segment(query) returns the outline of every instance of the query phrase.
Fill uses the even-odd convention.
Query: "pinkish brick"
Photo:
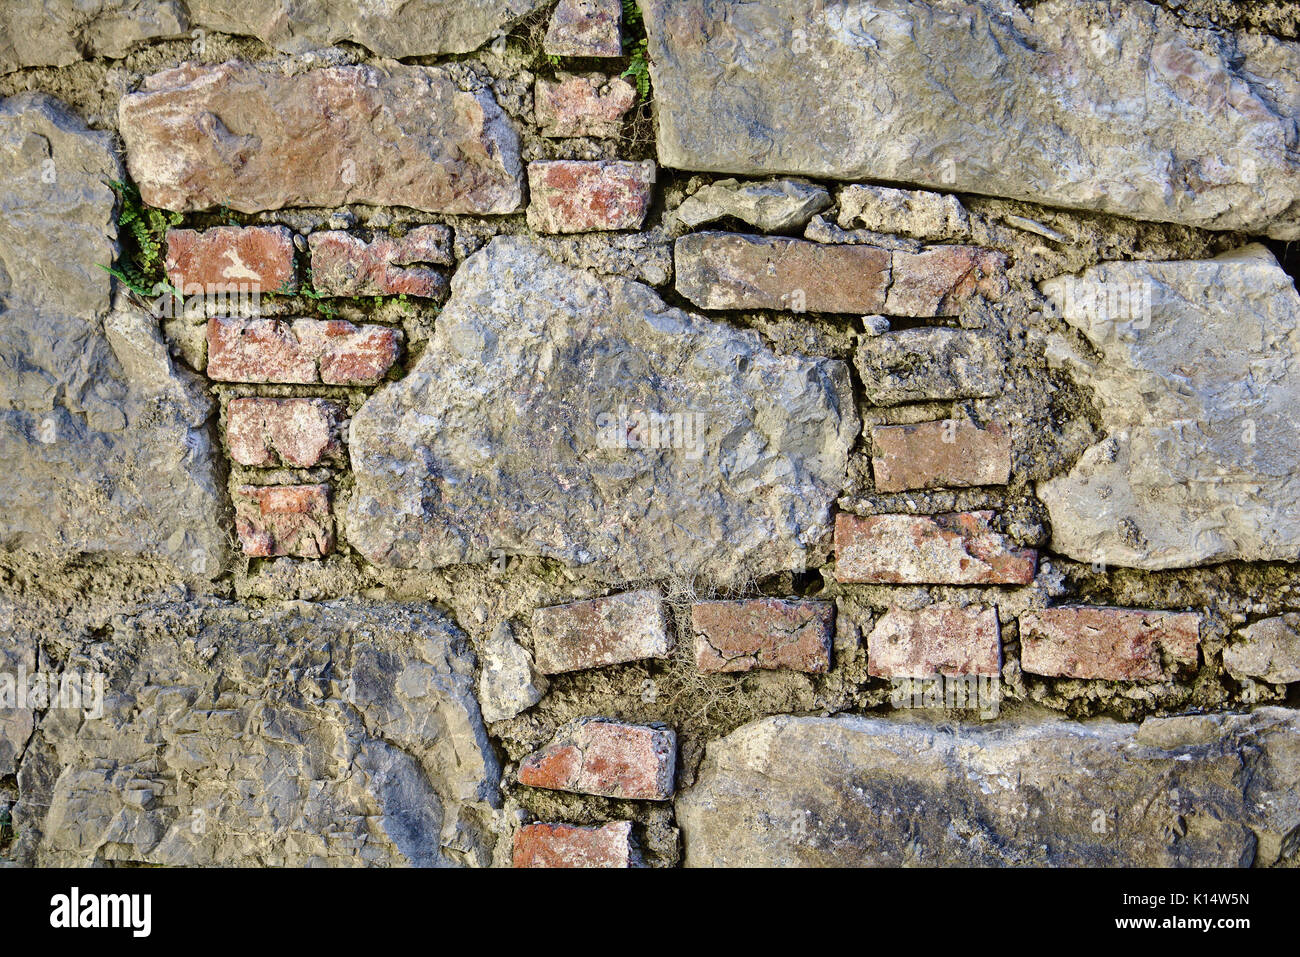
[[[347,411],[341,404],[322,399],[308,398],[239,398],[230,400],[227,411],[227,442],[231,458],[238,464],[253,467],[286,466],[304,468],[327,462],[338,462],[342,456],[341,432]]]
[[[622,0],[559,0],[549,22],[543,45],[543,52],[553,56],[590,57],[618,57],[622,55],[621,32]]]
[[[357,326],[343,320],[243,318],[219,317],[207,321],[208,356],[207,375],[212,379],[226,382],[365,385],[377,383],[400,357],[401,332],[390,327],[370,324]]]
[[[561,823],[541,823],[526,825],[516,830],[513,841],[513,867],[518,868],[626,868],[634,865],[635,855],[631,840],[631,821],[610,822],[598,827],[585,827]]]
[[[983,429],[966,420],[953,419],[894,426],[875,426],[870,430],[874,452],[872,460],[876,488],[882,492],[941,487],[961,487],[1007,484],[1011,467],[1011,436],[996,423]]]
[[[918,516],[891,514],[862,517],[841,513],[835,517],[836,577],[839,582],[973,585],[1028,584],[1034,580],[1037,554],[1033,549],[1018,547],[991,526],[993,511],[975,511],[933,516]]]
[[[250,227],[225,226],[200,231],[189,229],[169,229],[166,236],[167,248],[165,271],[171,284],[186,294],[234,289],[271,293],[296,289],[294,269],[294,249],[291,232],[284,226]]]
[[[699,670],[707,672],[735,672],[756,669],[787,669],[812,673],[823,673],[829,670],[835,605],[828,602],[767,599],[699,602],[691,605],[692,627],[695,637],[696,659]]]
[[[623,118],[636,101],[636,89],[623,79],[596,74],[577,75],[561,74],[556,80],[538,79],[535,85],[535,113],[542,135],[550,137],[613,137],[620,134]]]
[[[965,302],[975,297],[998,301],[1006,288],[1005,270],[1006,260],[1004,254],[974,246],[945,245],[925,248],[919,252],[894,251],[892,259],[892,280],[883,310],[888,315],[912,317],[956,316]]]
[[[527,167],[531,198],[527,213],[528,225],[538,233],[570,233],[603,230],[632,230],[641,227],[650,203],[655,177],[655,162],[557,160],[533,162]]]
[[[610,797],[643,800],[669,800],[673,794],[676,757],[676,737],[673,731],[597,718],[585,718],[572,723],[559,731],[550,744],[528,756],[521,762],[518,777],[521,784],[542,788]]]
[[[322,557],[333,550],[335,542],[332,516],[330,510],[330,487],[325,484],[277,486],[241,486],[236,489],[234,501],[237,532],[245,555],[257,557],[293,556],[308,558]]]
[[[531,617],[535,664],[538,671],[544,674],[553,674],[651,658],[665,658],[671,649],[666,612],[660,594],[654,590],[641,590],[567,604],[536,609]]]
[[[1197,614],[1109,607],[1063,606],[1020,615],[1021,668],[1026,672],[1046,676],[1122,681],[1167,679],[1180,667],[1197,665],[1200,620]]]
[[[401,238],[379,236],[369,242],[343,231],[326,231],[314,233],[309,237],[312,288],[319,293],[331,296],[355,296],[404,295],[428,298],[440,297],[447,289],[446,272],[433,267],[452,265],[450,229],[441,225],[427,225],[414,228]]]
[[[892,609],[880,618],[868,638],[868,674],[879,677],[931,678],[941,675],[950,677],[971,675],[994,677],[1000,675],[1002,662],[999,623],[996,608],[976,605],[963,607],[936,605],[916,610]]]

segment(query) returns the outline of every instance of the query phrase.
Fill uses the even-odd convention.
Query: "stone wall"
[[[395,19],[377,2],[46,0],[0,8],[0,862],[40,864],[613,866],[927,864],[1295,866],[1300,854],[1300,457],[1293,409],[1300,398],[1300,3],[1118,0],[414,0]]]

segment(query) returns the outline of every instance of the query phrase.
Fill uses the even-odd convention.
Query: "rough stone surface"
[[[1102,354],[1099,362],[1066,353],[1063,361],[1093,394],[1107,437],[1087,450],[1067,474],[1041,484],[1038,491],[1051,516],[1053,549],[1079,560],[1148,569],[1174,568],[1234,560],[1298,560],[1300,551],[1300,451],[1293,411],[1300,400],[1300,295],[1265,247],[1251,246],[1213,260],[1160,263],[1115,263],[1088,269],[1079,279],[1044,284],[1065,317]]]
[[[890,251],[867,246],[829,246],[796,239],[744,235],[709,231],[682,236],[675,244],[676,290],[698,306],[709,309],[769,309],[802,312],[862,313],[879,311],[884,306],[890,273]]]
[[[1003,347],[993,333],[981,331],[937,327],[908,329],[861,338],[854,358],[867,398],[876,405],[944,399],[989,397],[999,394],[1003,387]]]
[[[829,528],[831,502],[843,484],[849,448],[858,429],[846,367],[838,361],[773,355],[755,335],[668,307],[646,286],[558,265],[525,239],[499,238],[461,265],[428,347],[407,377],[373,395],[353,417],[349,446],[357,484],[349,512],[348,541],[373,562],[415,569],[488,559],[494,551],[554,557],[615,581],[698,574],[721,582],[791,567]],[[692,414],[675,433],[642,428],[636,413]]]
[[[529,163],[528,170],[530,200],[526,219],[532,229],[540,233],[570,233],[606,230],[638,229],[644,220],[651,200],[655,178],[655,162],[554,160]]]
[[[626,868],[633,865],[634,853],[631,841],[631,822],[621,821],[594,827],[583,827],[559,823],[554,824],[542,823],[527,825],[516,831],[513,842],[513,866],[517,868]]]
[[[348,297],[361,296],[404,295],[428,298],[440,297],[447,290],[446,272],[432,267],[451,265],[454,261],[451,251],[451,230],[443,225],[416,226],[399,239],[380,235],[369,242],[344,231],[329,230],[312,233],[309,238],[313,286],[316,292],[326,295]]]
[[[532,617],[532,634],[537,667],[543,674],[553,674],[650,658],[666,658],[672,647],[666,610],[659,592],[651,589],[536,609]]]
[[[254,557],[292,556],[306,558],[319,558],[333,551],[335,542],[333,518],[330,508],[330,487],[326,484],[261,486],[239,485],[234,495],[236,529],[244,554]]]
[[[482,661],[478,682],[478,693],[484,721],[494,722],[514,717],[540,701],[547,688],[546,679],[535,672],[532,656],[514,638],[513,631],[509,624],[502,622],[481,648]]]
[[[1166,679],[1180,667],[1197,665],[1200,619],[1196,614],[1106,607],[1064,606],[1025,613],[1020,616],[1021,665],[1024,671],[1039,675],[1119,681]]]
[[[1005,429],[995,423],[983,428],[967,420],[949,419],[897,426],[873,426],[870,431],[873,449],[872,466],[876,488],[886,492],[935,487],[961,487],[1007,484],[1011,467],[1011,436]]]
[[[622,0],[560,0],[551,16],[543,43],[544,53],[554,56],[597,57],[617,57],[622,55],[621,32]]]
[[[636,89],[625,80],[596,73],[576,75],[560,73],[554,81],[539,77],[535,85],[535,118],[543,136],[561,138],[586,136],[605,138],[619,136],[625,116],[636,102]]]
[[[899,716],[773,717],[756,721],[709,745],[695,784],[675,801],[688,866],[1245,866],[1275,862],[1300,820],[1300,721],[1295,710],[1263,707],[1252,714],[1149,719],[1139,727],[1106,719],[1077,723],[1037,713],[981,725],[943,724]]]
[[[20,694],[25,684],[30,687],[28,677],[37,673],[36,643],[33,636],[17,632],[13,627],[5,627],[0,634],[0,776],[8,776],[16,774],[22,756],[35,726],[36,710],[25,694],[20,702]],[[4,611],[11,615],[7,607]]]
[[[42,95],[22,95],[0,102],[0,459],[5,465],[0,487],[0,548],[56,557],[111,556],[158,562],[185,576],[216,576],[226,556],[222,501],[214,472],[214,451],[206,427],[214,407],[193,377],[173,367],[153,317],[128,306],[110,312],[111,279],[104,270],[115,257],[114,196],[107,182],[122,178],[109,134],[89,131],[56,101]]]
[[[970,675],[996,677],[1001,674],[1002,660],[999,622],[996,608],[974,605],[963,607],[936,605],[914,610],[892,608],[879,619],[867,638],[869,674],[880,677],[923,678]]]
[[[785,669],[822,674],[830,669],[835,609],[831,602],[766,599],[699,602],[691,605],[691,627],[695,635],[696,665],[703,672],[734,672],[761,669]]]
[[[1292,683],[1300,681],[1300,614],[1290,613],[1259,621],[1242,630],[1242,639],[1226,647],[1223,654],[1224,665],[1230,674],[1240,678],[1253,678],[1272,683]]]
[[[338,464],[343,460],[342,430],[346,422],[346,408],[338,403],[315,398],[235,398],[227,406],[227,444],[231,458],[240,465],[255,467],[287,466],[305,469],[325,462]]]
[[[835,523],[836,579],[841,582],[938,584],[1029,584],[1035,577],[1037,553],[1032,549],[1018,547],[992,527],[993,512],[985,510],[932,516],[887,514],[862,517],[843,513],[837,514]]]
[[[234,288],[267,293],[290,292],[296,288],[292,234],[285,226],[264,227],[219,227],[207,230],[169,229],[166,236],[167,251],[165,269],[170,284],[186,294]]]
[[[126,863],[203,866],[488,864],[496,840],[491,828],[500,772],[473,695],[474,654],[463,633],[426,603],[273,602],[257,608],[210,600],[192,603],[163,602],[112,616],[112,640],[51,617],[47,629],[75,636],[77,653],[65,668],[104,673],[103,717],[92,721],[54,708],[42,715],[24,767],[15,814],[19,860],[48,867]]]
[[[216,66],[188,64],[147,77],[139,92],[122,97],[118,121],[126,145],[127,165],[146,204],[184,212],[223,205],[245,213],[289,206],[336,206],[348,203],[407,206],[429,212],[490,214],[516,212],[522,201],[518,135],[488,92],[463,93],[447,72],[439,68],[399,65],[326,67],[292,75],[233,60]]]
[[[520,766],[518,776],[521,784],[549,789],[637,800],[669,800],[673,795],[676,760],[676,737],[673,731],[646,726],[627,724],[603,718],[580,719],[558,732],[551,744],[525,758]]]
[[[830,193],[822,186],[794,179],[777,179],[758,182],[742,182],[735,179],[724,179],[704,186],[685,200],[674,213],[683,225],[693,228],[727,217],[734,217],[764,232],[782,232],[803,229],[814,215],[831,205]]]
[[[750,175],[789,174],[908,183],[1212,228],[1300,239],[1300,168],[1297,164],[1300,56],[1295,44],[1260,35],[1238,44],[1232,35],[1189,28],[1157,5],[1119,0],[1082,4],[1061,0],[1024,5],[1012,0],[914,2],[910,0],[850,0],[809,18],[802,0],[646,0],[644,13],[655,96],[660,163],[668,167]]]
[[[353,385],[376,384],[400,357],[402,333],[394,328],[373,324],[355,325],[344,320],[295,319],[291,321],[263,318],[213,317],[207,324],[208,361],[206,374],[214,380],[230,382]]]
[[[961,239],[970,232],[969,215],[956,196],[917,190],[907,190],[871,185],[850,185],[838,191],[839,210],[836,223],[843,229],[863,228],[873,231],[924,239]]]

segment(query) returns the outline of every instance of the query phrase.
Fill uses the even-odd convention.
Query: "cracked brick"
[[[829,671],[835,606],[830,602],[765,599],[699,602],[691,606],[692,628],[694,632],[697,668],[706,672],[734,672],[756,669],[785,669],[813,673]]]
[[[560,730],[550,744],[523,759],[518,772],[519,783],[534,787],[617,798],[660,801],[670,799],[673,793],[676,758],[676,736],[673,731],[648,726],[628,724],[602,718],[585,718],[573,723]]]

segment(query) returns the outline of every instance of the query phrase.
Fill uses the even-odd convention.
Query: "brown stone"
[[[549,22],[543,45],[544,53],[554,56],[595,57],[618,57],[622,55],[621,32],[622,0],[559,0]]]
[[[995,608],[977,605],[962,607],[935,605],[916,610],[892,609],[880,618],[868,638],[868,674],[889,678],[932,678],[940,675],[948,677],[969,675],[993,677],[1000,675],[1002,663],[999,620]]]
[[[533,162],[527,167],[531,200],[527,212],[528,225],[538,233],[569,233],[591,231],[639,229],[644,219],[651,199],[655,177],[655,162],[597,161],[558,160]]]
[[[654,590],[642,590],[561,605],[535,609],[532,619],[535,668],[543,674],[553,674],[650,658],[665,658],[671,649],[666,612],[660,594]]]
[[[1005,271],[1006,257],[999,252],[968,245],[940,245],[913,252],[897,250],[892,253],[892,280],[882,312],[891,316],[922,317],[953,316],[959,313],[963,304],[975,296],[997,301],[1006,289]]]
[[[326,462],[339,462],[343,455],[341,434],[347,411],[341,404],[322,399],[308,398],[237,398],[230,401],[227,411],[227,443],[231,458],[238,464],[251,467],[285,466],[307,468]]]
[[[636,89],[623,79],[599,74],[572,75],[561,74],[554,80],[539,78],[535,85],[535,116],[542,135],[550,137],[614,137],[620,133],[623,118],[636,101]]]
[[[333,521],[330,510],[330,487],[325,484],[279,486],[239,486],[233,496],[237,531],[244,554],[254,557],[293,556],[307,558],[319,558],[331,552],[335,543]]]
[[[823,673],[829,670],[835,605],[821,601],[793,601],[765,598],[751,600],[698,602],[691,606],[692,628],[695,634],[696,661],[699,669],[706,672],[735,672],[756,669],[785,669],[813,673]]]
[[[966,420],[951,419],[896,426],[875,426],[870,430],[874,450],[872,464],[877,490],[884,492],[941,487],[963,487],[1007,484],[1011,466],[1011,439],[1009,434],[997,424],[982,428]]]
[[[261,292],[292,292],[296,287],[294,268],[294,246],[291,232],[284,226],[254,227],[225,226],[205,230],[169,229],[166,236],[167,251],[165,269],[169,282],[184,293],[207,292],[233,288]]]
[[[1179,667],[1197,665],[1200,616],[1188,613],[1108,607],[1062,606],[1020,615],[1021,668],[1026,672],[1045,676],[1123,681],[1168,679]]]
[[[432,267],[452,265],[450,228],[441,224],[415,227],[400,239],[382,235],[369,242],[344,231],[324,231],[313,233],[308,240],[311,252],[312,286],[319,294],[344,297],[359,296],[404,295],[428,298],[438,298],[447,290],[446,272]]]
[[[526,825],[516,831],[513,840],[513,868],[625,868],[633,865],[634,853],[631,841],[631,821],[618,821],[595,827],[584,827],[561,823],[541,823]]]
[[[401,332],[395,329],[375,324],[354,325],[344,320],[242,318],[218,316],[207,321],[208,356],[207,375],[214,380],[231,382],[351,385],[376,384],[400,356]]]
[[[441,213],[491,214],[516,212],[522,202],[517,134],[488,92],[463,93],[445,70],[418,66],[335,66],[289,75],[273,67],[233,61],[213,66],[189,63],[146,78],[140,91],[122,98],[118,118],[131,174],[147,204],[181,212],[226,206],[246,213],[289,206],[394,205]]]
[[[673,794],[676,757],[676,737],[673,731],[597,718],[587,718],[573,723],[560,730],[550,744],[523,759],[517,775],[521,784],[555,790],[637,800],[669,800]]]
[[[991,527],[993,512],[988,510],[932,516],[889,514],[861,517],[840,512],[835,518],[836,579],[841,582],[973,585],[978,584],[1029,584],[1035,578],[1037,553],[1032,549],[1018,547]]]

